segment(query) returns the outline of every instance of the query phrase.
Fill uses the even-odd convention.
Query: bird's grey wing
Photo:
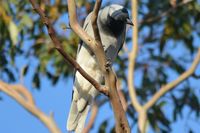
[[[119,45],[120,45],[117,53],[119,53],[119,52],[122,48],[124,43],[125,43],[126,29],[127,28],[125,28],[122,34],[119,38],[119,42],[118,40]]]
[[[77,49],[77,56],[80,51],[82,47],[84,42],[83,42],[81,39]],[[87,28],[89,23],[89,21],[86,17],[86,19],[83,26],[83,27],[84,32]],[[75,80],[76,70],[74,70],[73,77],[73,83]],[[72,93],[73,93],[73,92],[72,91]],[[73,94],[72,95],[73,97]]]
[[[84,22],[83,28],[84,32],[87,28],[90,21],[91,20],[87,18],[89,17],[87,17]],[[81,40],[78,46],[77,53],[79,53],[83,44],[83,41]]]
[[[126,35],[126,34],[128,30],[130,27],[130,25],[126,25],[126,26],[123,32],[121,38],[121,39],[120,43],[121,41],[120,46],[118,50],[118,54],[119,52],[122,48],[126,40],[125,41]]]

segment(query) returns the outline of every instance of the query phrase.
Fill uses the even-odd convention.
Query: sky
[[[41,83],[41,88],[39,91],[33,88],[31,82],[31,77],[34,72],[34,67],[37,63],[37,60],[31,58],[33,66],[29,69],[28,74],[24,79],[24,84],[32,94],[35,100],[37,107],[42,111],[47,114],[53,111],[55,120],[59,127],[63,133],[67,133],[65,126],[66,126],[66,122],[69,110],[70,109],[71,97],[73,81],[71,77],[60,80],[55,86],[52,86],[46,77],[43,77]],[[28,112],[15,101],[2,92],[0,95],[3,99],[3,101],[0,101],[0,129],[1,133],[49,133],[48,129],[36,118]],[[188,120],[187,117],[182,119],[178,118],[177,122],[176,122],[171,125],[172,133],[188,133],[188,125],[193,128],[195,133],[198,133],[200,129],[200,120],[195,120],[194,114],[191,114],[194,119]],[[112,128],[114,121],[114,117],[112,111],[110,110],[110,106],[107,102],[101,109],[97,116],[94,126],[90,133],[95,133],[98,131],[99,123],[102,123],[104,120],[109,119],[109,127],[107,132]],[[20,68],[24,66],[28,61],[22,57],[16,57],[17,62],[16,66]],[[169,102],[163,109],[167,115],[171,116],[172,112],[171,104]],[[199,85],[198,81],[195,81],[192,85],[198,87]],[[189,109],[185,108],[183,113],[186,115],[189,111]],[[136,132],[137,129],[134,126],[132,132]],[[171,80],[175,79],[177,75],[173,75]],[[154,132],[150,129],[148,133],[152,133]],[[66,18],[62,18],[61,21],[65,21]],[[198,73],[200,73],[200,67],[198,67]],[[30,41],[25,42],[28,44]]]

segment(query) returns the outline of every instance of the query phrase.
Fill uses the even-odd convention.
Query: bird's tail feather
[[[71,106],[67,122],[67,125],[66,126],[68,131],[75,131],[75,133],[81,133],[84,127],[87,116],[88,113],[90,108],[90,104],[87,104],[81,113],[80,111],[79,113],[77,106],[77,101],[72,100]]]
[[[79,118],[79,113],[77,108],[77,104],[73,99],[72,101],[70,111],[68,116],[67,125],[66,126],[68,131],[73,131],[76,127],[78,123],[77,122],[78,116]]]
[[[90,109],[90,105],[88,104],[84,110],[84,111],[79,114],[81,114],[77,122],[78,122],[77,126],[75,130],[75,133],[81,133],[83,130],[87,116]]]

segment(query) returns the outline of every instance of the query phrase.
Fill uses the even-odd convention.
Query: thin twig
[[[97,42],[100,43],[101,43],[101,38],[99,32],[99,30],[97,24],[98,14],[101,6],[102,0],[96,0],[95,7],[94,5],[93,13],[91,19],[93,29],[94,33],[94,37]]]

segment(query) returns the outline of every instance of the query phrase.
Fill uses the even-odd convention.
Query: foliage
[[[160,87],[175,78],[186,70],[193,60],[198,46],[198,39],[200,36],[200,3],[196,0],[194,0],[186,4],[181,4],[183,0],[177,0],[174,7],[169,1],[151,0],[139,1],[139,53],[136,64],[136,85],[138,97],[141,103],[145,103]],[[50,81],[54,84],[63,77],[64,78],[72,75],[72,69],[70,65],[65,63],[62,57],[55,50],[45,28],[37,14],[32,11],[32,7],[28,1],[20,0],[1,0],[0,3],[0,56],[0,78],[12,82],[18,81],[18,77],[28,75],[29,69],[33,64],[32,59],[37,61],[36,66],[34,66],[35,72],[32,76],[33,87],[40,89],[40,81],[41,75],[48,77]],[[150,126],[157,132],[169,132],[171,129],[170,124],[176,121],[178,116],[184,117],[182,114],[184,107],[188,107],[199,118],[200,100],[194,89],[200,89],[191,87],[191,80],[195,79],[199,80],[198,74],[194,74],[192,79],[184,82],[174,91],[165,96],[153,107],[148,111],[148,121]],[[67,5],[66,0],[57,0],[53,1],[43,0],[37,0],[50,18],[57,31],[59,40],[61,41],[65,49],[71,56],[75,58],[76,49],[80,39],[69,29],[68,20],[66,13],[66,9]],[[128,58],[127,51],[123,50],[116,61],[116,73],[120,81],[122,81],[122,87],[128,103],[130,99],[128,94],[127,83],[127,74]],[[81,23],[84,18],[91,10],[95,1],[89,1],[81,0],[77,3],[79,11],[78,12]],[[131,104],[126,112],[132,120],[134,124],[137,119],[137,115]],[[27,62],[26,66],[20,68],[16,67],[17,57],[23,57]],[[167,116],[164,108],[168,102],[173,103],[172,116]],[[99,131],[105,132],[109,121],[104,121],[101,125]],[[127,40],[127,47],[130,48],[131,44],[131,37],[128,33]],[[127,0],[122,3],[130,9],[130,1]],[[103,3],[108,5],[108,2]]]
[[[35,68],[35,73],[32,79],[35,88],[40,88],[40,74],[46,76],[55,84],[61,76],[66,77],[72,72],[72,68],[68,65],[62,65],[66,63],[63,60],[63,59],[53,47],[52,43],[48,35],[44,26],[40,20],[39,16],[33,11],[31,6],[28,1],[16,0],[4,0],[0,2],[1,21],[0,22],[1,32],[0,41],[2,45],[0,47],[1,52],[0,55],[1,60],[0,61],[0,77],[11,82],[16,81],[16,77],[19,77],[20,71],[21,71],[23,75],[26,75],[30,67],[33,63],[31,61],[25,66],[19,71],[15,65],[17,56],[21,56],[29,60],[32,58],[36,59],[39,62]],[[65,10],[67,6],[66,2],[58,0],[52,3],[46,1],[46,3],[39,1],[41,3],[40,6],[47,12],[51,19],[54,26],[58,26],[58,37],[61,41],[66,51],[73,57],[75,57],[75,52],[77,48],[77,44],[79,43],[79,39],[75,34],[70,31],[70,29],[66,29],[67,23],[63,23],[59,22],[59,18],[64,17]],[[53,67],[54,71],[53,72],[48,70],[48,66]]]

